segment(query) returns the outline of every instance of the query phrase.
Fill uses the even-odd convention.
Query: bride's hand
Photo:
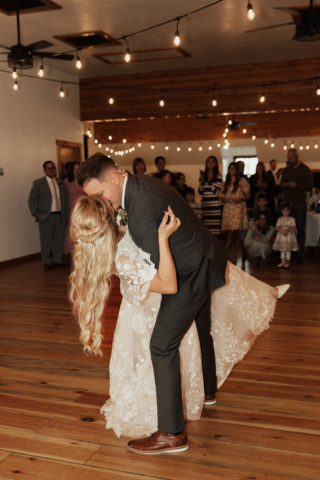
[[[166,240],[175,232],[177,231],[181,224],[181,222],[174,214],[170,206],[169,205],[168,210],[165,214],[161,223],[158,230],[159,238],[159,239]],[[169,223],[167,223],[168,221],[168,217],[170,218]]]

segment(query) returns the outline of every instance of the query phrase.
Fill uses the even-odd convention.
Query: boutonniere
[[[116,218],[116,222],[119,227],[122,226],[126,226],[128,223],[128,218],[127,213],[124,209],[120,208],[118,212],[118,214]]]

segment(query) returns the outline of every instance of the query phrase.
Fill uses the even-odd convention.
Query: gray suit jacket
[[[42,221],[46,219],[49,215],[51,211],[52,197],[50,189],[47,181],[46,176],[41,178],[34,181],[32,188],[29,195],[28,204],[32,215],[38,212],[39,216],[39,220]],[[60,195],[60,199],[62,218],[64,222],[66,222],[66,218],[70,216],[70,210],[68,198],[68,194],[64,181],[63,183],[60,179],[56,179],[57,181]]]
[[[128,225],[129,231],[135,243],[143,250],[151,254],[151,259],[158,269],[159,261],[158,229],[165,211],[170,206],[175,214],[181,221],[181,227],[170,237],[169,241],[177,272],[179,287],[178,294],[170,297],[177,297],[182,290],[185,303],[194,302],[196,298],[192,298],[195,292],[203,291],[204,296],[225,284],[225,272],[228,259],[228,254],[223,246],[202,223],[183,197],[169,185],[162,181],[146,175],[136,175],[128,178],[125,196],[125,208],[128,214]],[[199,270],[205,257],[210,260],[210,279],[207,279],[207,272],[204,279]]]

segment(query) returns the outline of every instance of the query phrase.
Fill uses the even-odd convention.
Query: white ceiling
[[[290,14],[276,10],[272,7],[292,7],[307,4],[307,0],[251,0],[256,16],[252,22],[246,16],[247,0],[225,0],[219,4],[182,20],[179,26],[182,48],[192,56],[175,60],[165,60],[114,65],[107,65],[90,54],[123,50],[125,46],[95,48],[80,52],[83,69],[77,70],[73,62],[58,61],[45,59],[44,63],[67,73],[81,77],[101,76],[119,74],[218,66],[313,58],[318,58],[320,42],[303,42],[291,41],[295,31],[295,25],[244,35],[245,30],[293,21]],[[96,0],[56,0],[63,9],[52,11],[21,15],[22,44],[26,45],[44,39],[55,45],[45,51],[62,52],[70,50],[69,46],[53,38],[54,35],[74,34],[84,31],[101,30],[116,38],[178,16],[207,4],[211,0],[159,0],[120,0],[116,1]],[[172,47],[175,29],[175,23],[129,38],[130,50],[167,47]],[[11,17],[0,13],[0,44],[10,46],[17,43],[15,15]],[[1,63],[0,68],[7,68],[6,63]],[[38,73],[35,68],[29,74]]]

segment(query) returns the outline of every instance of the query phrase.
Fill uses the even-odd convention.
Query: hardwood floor
[[[117,438],[113,431],[106,430],[104,418],[98,410],[108,397],[108,368],[113,334],[121,298],[118,285],[114,287],[104,321],[103,359],[83,355],[77,324],[71,315],[67,295],[69,270],[44,271],[40,260],[0,270],[0,480],[21,479],[25,480],[180,479],[241,480],[320,479],[320,310],[319,306],[320,264],[310,257],[302,266],[294,263],[289,271],[275,269],[275,258],[269,267],[251,269],[247,263],[247,270],[261,280],[274,285],[292,283],[289,292],[278,302],[275,317],[269,329],[260,336],[245,359],[237,365],[217,395],[218,406],[204,407],[201,420],[187,424],[190,448],[186,453],[151,456],[136,455],[125,449],[127,438]]]

